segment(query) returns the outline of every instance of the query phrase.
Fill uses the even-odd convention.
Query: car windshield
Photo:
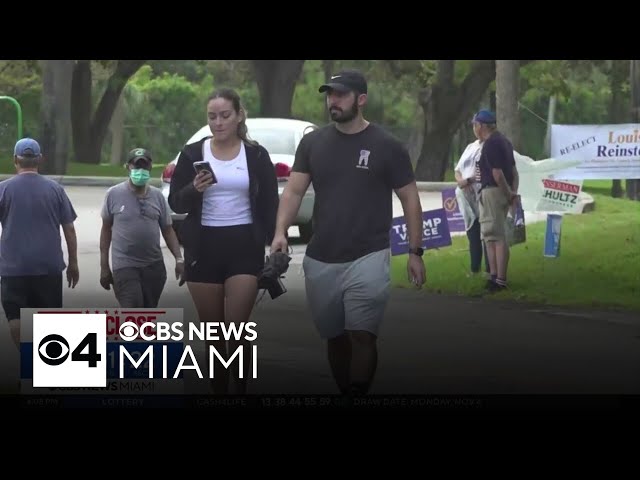
[[[295,155],[296,146],[296,139],[295,132],[283,129],[263,128],[250,128],[248,133],[250,138],[256,141],[264,147],[271,154],[278,154]]]

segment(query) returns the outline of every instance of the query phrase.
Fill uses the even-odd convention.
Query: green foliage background
[[[122,155],[132,147],[143,146],[153,150],[157,163],[166,163],[172,160],[185,141],[206,122],[206,99],[214,87],[229,86],[238,90],[250,115],[258,111],[259,97],[249,62],[224,60],[203,61],[164,60],[148,62],[129,82],[124,92],[125,116],[125,137]],[[546,60],[533,63],[521,69],[521,112],[524,154],[536,159],[547,158],[543,149],[550,95],[557,96],[556,123],[607,123],[611,93],[608,74],[612,61],[579,61]],[[333,68],[354,67],[362,69],[370,79],[369,101],[366,113],[370,120],[384,125],[407,143],[414,134],[423,128],[417,99],[419,89],[432,80],[435,70],[435,61],[421,61],[419,72],[399,77],[392,75],[385,61],[368,60],[346,61],[333,61]],[[14,96],[22,104],[24,133],[38,137],[40,128],[40,103],[42,83],[38,61],[0,61],[0,95]],[[319,60],[307,60],[294,95],[292,113],[294,117],[308,120],[320,125],[327,122],[324,101],[316,89],[324,80],[323,62]],[[15,108],[8,102],[0,102],[0,152],[3,164],[11,159],[11,151],[17,137]],[[96,103],[108,74],[104,65],[96,63],[94,78],[95,90],[93,98]],[[456,66],[456,81],[462,81],[472,61],[459,60]],[[108,135],[103,148],[103,162],[108,164],[111,154],[111,136]],[[452,165],[457,159],[457,148],[452,148]],[[629,96],[627,84],[624,94]]]

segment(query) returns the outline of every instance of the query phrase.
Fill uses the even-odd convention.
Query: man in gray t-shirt
[[[175,274],[177,279],[182,276],[184,264],[178,240],[172,226],[169,206],[160,189],[148,184],[152,162],[151,156],[146,149],[134,149],[129,154],[127,164],[130,179],[112,187],[107,192],[101,214],[103,222],[100,239],[101,261],[100,283],[107,291],[113,283],[115,296],[122,308],[156,308],[167,278],[160,242],[160,232],[176,260]],[[109,250],[111,246],[111,268],[109,264]]]

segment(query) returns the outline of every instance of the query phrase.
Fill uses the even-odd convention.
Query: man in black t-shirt
[[[272,252],[287,249],[285,233],[297,214],[302,199],[311,181],[315,192],[313,223],[314,234],[307,248],[303,264],[307,297],[315,325],[320,335],[328,340],[328,357],[334,378],[342,393],[363,394],[368,391],[376,369],[377,357],[376,341],[390,292],[390,232],[392,220],[392,192],[396,192],[402,203],[409,234],[408,276],[418,288],[425,282],[425,271],[422,256],[422,209],[408,152],[398,140],[382,128],[365,120],[361,110],[367,102],[367,83],[360,71],[346,70],[332,76],[330,81],[320,87],[319,91],[326,94],[327,107],[334,123],[305,135],[299,144],[289,181],[281,197]]]
[[[473,117],[474,132],[483,142],[483,147],[479,162],[480,179],[481,185],[479,206],[481,234],[485,242],[489,263],[491,278],[487,284],[488,289],[492,291],[504,290],[507,286],[507,270],[509,258],[509,248],[505,233],[505,227],[508,211],[516,199],[519,179],[514,157],[513,147],[509,139],[496,129],[496,119],[494,114],[486,110],[482,110]]]

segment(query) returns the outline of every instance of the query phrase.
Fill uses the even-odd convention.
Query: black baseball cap
[[[151,155],[149,151],[143,148],[137,148],[130,151],[127,158],[127,164],[135,163],[139,160],[144,160],[145,162],[152,163],[152,159]]]
[[[354,91],[363,94],[367,94],[367,82],[363,74],[356,70],[344,70],[331,76],[330,81],[324,84],[319,87],[319,92],[322,93],[332,89],[342,92]]]

